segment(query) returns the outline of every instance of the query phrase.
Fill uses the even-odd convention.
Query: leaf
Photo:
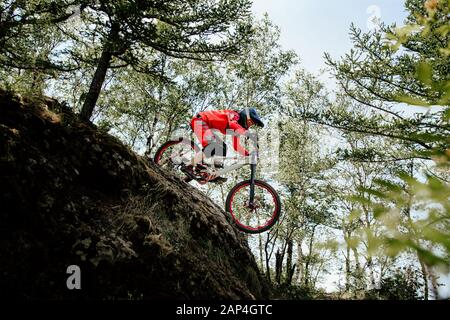
[[[388,256],[394,257],[397,255],[406,248],[406,244],[402,241],[398,239],[394,238],[385,238],[384,241],[386,245],[386,252]]]
[[[445,259],[436,255],[432,252],[429,250],[424,249],[415,244],[410,244],[410,247],[414,248],[418,253],[418,254],[421,258],[421,260],[425,262],[425,264],[432,266],[439,265],[447,266],[448,269],[448,261]]]
[[[410,185],[412,184],[416,184],[417,182],[417,180],[408,173],[404,171],[401,171],[397,173],[398,177],[404,181],[408,184]]]
[[[440,48],[439,50],[443,55],[447,57],[448,56],[450,55],[450,46],[449,46],[445,48]]]
[[[448,36],[447,35],[450,31],[450,26],[448,25],[443,25],[441,26],[435,30],[436,32],[440,34],[444,37]]]
[[[410,25],[406,25],[402,27],[396,28],[395,32],[399,39],[404,39],[412,33],[420,30],[421,28],[421,26],[416,24],[412,24]]]
[[[384,187],[390,191],[397,192],[402,192],[403,190],[401,186],[392,182],[382,179],[374,179],[374,183]]]
[[[382,192],[374,189],[368,188],[359,188],[360,191],[364,192],[379,198],[381,199],[385,199],[389,197],[388,196]]]
[[[350,213],[348,218],[350,222],[357,221],[361,216],[361,211],[359,210],[352,210]]]
[[[373,212],[374,218],[377,219],[381,217],[383,215],[388,211],[388,209],[381,205],[376,205],[375,207],[374,205]]]
[[[348,247],[353,248],[357,248],[361,241],[358,237],[351,237],[347,239],[346,242],[348,246]]]
[[[440,231],[433,228],[428,227],[423,230],[423,232],[425,236],[425,238],[436,243],[438,243],[444,246],[449,253],[450,251],[450,235],[447,233],[440,232]]]
[[[432,80],[432,67],[430,63],[422,61],[423,62],[419,62],[416,66],[416,69],[417,79],[424,84],[429,85],[431,85],[433,81]]]
[[[354,202],[367,205],[371,205],[373,203],[370,200],[362,196],[358,196],[354,195],[347,198],[352,202]]]
[[[394,98],[397,102],[405,103],[411,105],[418,106],[429,107],[430,105],[429,103],[423,100],[406,95],[398,95],[394,96]]]
[[[450,108],[446,108],[443,112],[443,120],[445,121],[449,121],[450,119]]]

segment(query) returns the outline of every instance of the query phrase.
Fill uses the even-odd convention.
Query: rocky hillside
[[[257,266],[242,234],[233,227],[225,212],[199,191],[139,157],[113,137],[100,131],[93,125],[80,122],[67,108],[50,99],[27,100],[11,93],[0,91],[0,291],[3,298],[26,299],[252,299],[268,298],[268,288],[258,271]],[[79,265],[81,272],[81,290],[67,290],[66,281],[69,276],[66,272],[68,265]]]

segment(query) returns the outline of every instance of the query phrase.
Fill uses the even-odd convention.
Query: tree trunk
[[[289,240],[288,242],[287,249],[287,253],[286,272],[286,285],[291,285],[292,281],[292,280],[296,266],[294,265],[295,266],[292,265],[293,247],[293,240]]]
[[[430,266],[428,269],[428,274],[431,281],[433,297],[435,300],[439,299],[438,286],[438,278],[435,273],[433,269]]]
[[[155,141],[154,136],[156,131],[156,127],[160,120],[160,114],[163,109],[163,102],[162,104],[163,97],[164,85],[162,81],[161,81],[159,86],[158,93],[158,106],[155,111],[155,115],[154,116],[153,121],[150,125],[149,136],[148,134],[147,143],[147,150],[146,152],[149,156],[155,146]],[[162,55],[161,60],[161,71],[160,73],[162,79],[165,75],[166,57],[163,53]]]
[[[375,278],[374,273],[374,267],[373,260],[371,256],[370,255],[367,259],[367,266],[369,270],[370,280],[370,284],[369,289],[373,289],[376,288]]]
[[[345,266],[345,273],[346,277],[345,284],[345,291],[349,293],[351,281],[351,260],[350,256],[351,252],[351,249],[348,242],[351,236],[351,231],[348,230],[346,226],[344,226],[343,229],[343,234],[346,244]]]
[[[347,293],[350,289],[351,274],[350,259],[350,248],[347,244],[346,252],[347,254],[345,258],[345,265],[346,269],[345,274],[346,272],[346,279],[345,290]]]
[[[271,253],[270,256],[268,251],[269,239],[269,232],[267,235],[267,239],[266,239],[264,247],[265,257],[266,275],[266,277],[270,284],[271,281],[270,266],[270,259]]]
[[[304,263],[304,257],[302,247],[302,240],[304,239],[299,239],[297,245],[297,266],[296,279],[296,283],[299,284],[303,283],[304,271],[304,266],[303,261]]]
[[[278,248],[277,251],[275,254],[275,268],[276,266],[275,273],[276,284],[281,284],[282,265],[283,259],[282,260],[282,255],[279,250]]]
[[[309,269],[310,265],[313,255],[313,247],[315,232],[317,225],[314,225],[312,229],[311,238],[310,236],[309,246],[308,259],[306,260],[305,269],[304,283],[307,288],[310,284],[309,281],[310,275],[310,271]]]
[[[100,58],[98,62],[97,67],[88,92],[81,110],[80,117],[82,120],[89,121],[92,116],[95,107],[108,71],[112,57],[113,53],[113,43],[116,39],[119,31],[118,25],[113,25],[111,28],[110,33],[106,42],[103,47],[103,50]]]
[[[32,74],[32,82],[30,86],[31,92],[34,93],[41,95],[43,94],[44,82],[44,78],[41,72],[37,70],[34,70]]]
[[[420,258],[421,257],[418,257],[421,268],[422,276],[424,283],[424,300],[428,300],[429,298],[429,292],[428,279],[428,275],[425,264],[424,264]]]
[[[260,266],[261,270],[265,269],[264,268],[263,257],[263,248],[262,235],[260,234],[258,235],[259,241],[259,250]]]
[[[352,249],[355,260],[355,279],[356,289],[359,290],[363,289],[361,283],[365,283],[364,275],[361,268],[358,251],[356,247],[353,247]]]

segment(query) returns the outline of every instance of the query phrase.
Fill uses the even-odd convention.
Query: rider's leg
[[[217,136],[216,136],[214,141],[208,146],[211,150],[209,153],[211,154],[212,159],[211,163],[215,166],[213,167],[223,168],[224,160],[226,156],[227,152],[227,146],[223,140]]]
[[[215,167],[219,167],[223,168],[223,160],[226,155],[226,145],[222,139],[221,139],[217,136],[215,136],[215,140],[210,143],[205,149],[204,147],[204,152],[205,156],[212,159],[213,160],[211,160]],[[219,176],[213,176],[208,182],[222,183],[228,180]]]
[[[198,152],[197,152],[191,161],[191,165],[194,167],[199,163],[203,163],[204,159],[203,151],[201,150]]]
[[[206,123],[200,119],[196,118],[191,123],[191,127],[195,135],[196,135],[202,146],[202,150],[196,153],[194,157],[191,161],[191,164],[194,168],[198,163],[203,163],[204,155],[203,151],[209,144],[214,138],[214,134]]]

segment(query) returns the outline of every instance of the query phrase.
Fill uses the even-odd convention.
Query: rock
[[[269,287],[260,273],[244,236],[230,223],[226,213],[201,192],[141,158],[115,138],[97,130],[95,126],[81,122],[70,111],[53,100],[43,100],[48,110],[24,98],[0,91],[0,151],[4,150],[0,157],[15,161],[0,161],[0,219],[2,245],[0,249],[0,297],[23,299],[129,299],[131,294],[140,299],[266,299],[270,296]],[[83,279],[83,290],[76,293],[66,288],[66,270],[69,265],[79,265]],[[52,115],[53,109],[63,113]]]

